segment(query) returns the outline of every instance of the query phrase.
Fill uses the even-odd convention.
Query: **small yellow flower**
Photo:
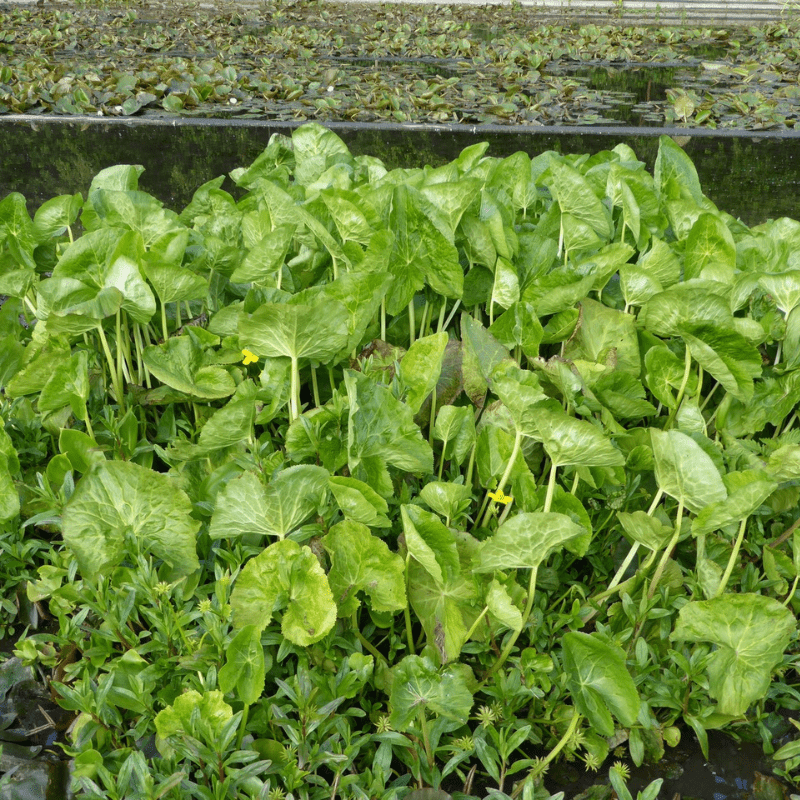
[[[499,503],[506,505],[513,501],[513,497],[504,494],[501,489],[494,493],[489,491],[488,495],[489,497]]]
[[[259,359],[257,355],[246,349],[242,349],[243,360],[243,364],[248,365],[252,363],[257,363]]]

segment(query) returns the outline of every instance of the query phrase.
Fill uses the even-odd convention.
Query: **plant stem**
[[[408,306],[409,331],[409,335],[410,339],[409,346],[413,345],[415,338],[415,314],[414,301],[413,297]]]
[[[675,528],[675,532],[667,547],[662,555],[652,579],[650,585],[648,592],[648,600],[652,598],[671,554],[674,548],[677,544],[680,536],[682,519],[684,507],[683,502],[679,501],[676,517]]]
[[[384,341],[386,340],[386,313],[385,298],[381,299],[380,312],[380,322],[381,340]]]
[[[371,644],[361,632],[357,620],[357,614],[355,611],[351,618],[351,622],[352,628],[356,635],[359,641],[365,649],[377,659],[388,663],[386,657]]]
[[[166,342],[169,337],[167,324],[166,309],[166,304],[162,302],[161,307],[161,320],[163,341]]]
[[[747,521],[749,517],[745,517],[741,522],[737,537],[727,565],[718,587],[714,595],[714,598],[721,596],[723,594],[732,572],[744,537]]]
[[[683,399],[690,375],[691,369],[691,353],[687,344],[685,347],[685,368],[683,378],[678,393],[675,406],[671,411],[664,429],[669,429],[673,423],[678,412]]]
[[[488,612],[489,608],[488,606],[485,606],[468,631],[464,640],[466,642],[468,642],[475,632],[478,626]]]
[[[495,491],[495,495],[503,491],[512,471],[516,459],[521,447],[522,436],[521,432],[517,429],[514,445],[505,470]],[[495,501],[491,500],[482,520],[482,526],[486,525],[493,510]]]
[[[294,421],[299,415],[299,369],[297,357],[293,355],[291,358],[291,372],[290,395],[290,423]]]
[[[457,299],[455,303],[443,326],[445,330],[448,328],[453,318],[461,303],[461,299]]]
[[[443,329],[446,310],[447,303],[447,299],[444,299],[441,307],[439,317],[438,319],[437,332],[441,332]]]
[[[554,494],[556,473],[557,467],[556,463],[551,461],[551,466],[546,494],[544,503],[543,512],[548,513],[551,507]]]
[[[522,625],[519,631],[514,631],[508,641],[500,656],[491,667],[487,675],[487,678],[480,684],[479,689],[485,684],[489,677],[501,667],[510,654],[520,634],[525,628],[531,613],[535,594],[536,581],[538,569],[538,565],[532,568],[529,582],[528,597],[525,609],[523,613]]]
[[[559,741],[543,760],[536,765],[536,769],[530,772],[528,777],[535,777],[536,774],[541,774],[541,770],[554,760],[560,751],[565,747],[572,737],[582,718],[575,710],[573,716],[567,729]],[[522,781],[515,789],[511,796],[513,798],[517,798],[523,791],[526,781]]]
[[[410,606],[408,599],[408,595],[410,583],[410,563],[411,555],[407,552],[405,563],[405,585],[407,601],[404,610],[405,623],[407,640],[410,654],[415,655],[415,649],[411,625]]]
[[[124,413],[124,399],[121,386],[121,381],[118,381],[114,359],[112,355],[103,329],[102,324],[98,324],[97,328],[106,360],[113,388],[120,411]]]
[[[320,401],[318,386],[316,371],[316,369],[312,364],[311,368],[312,388],[315,407],[319,408],[321,404]]]

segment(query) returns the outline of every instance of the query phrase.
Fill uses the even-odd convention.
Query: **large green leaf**
[[[140,553],[149,554],[166,562],[175,576],[187,575],[199,568],[195,538],[201,524],[191,517],[192,508],[188,497],[169,476],[151,471],[133,463],[120,461],[103,461],[94,464],[78,483],[74,492],[64,509],[62,523],[64,541],[75,557],[82,575],[92,579],[118,565],[123,559]]]
[[[725,477],[730,486],[731,477],[736,476],[736,485],[730,487],[730,492],[724,500],[711,503],[702,509],[692,523],[692,534],[696,536],[714,531],[739,522],[756,511],[776,489],[778,484],[759,470],[748,470],[741,473],[730,473]]]
[[[466,723],[473,701],[472,695],[467,686],[463,673],[452,666],[438,671],[429,659],[411,655],[404,658],[393,669],[390,700],[391,711],[390,722],[395,730],[404,731],[414,722],[420,712],[424,714],[426,710],[456,722]]]
[[[423,438],[419,427],[414,423],[411,409],[395,398],[388,387],[376,384],[359,372],[347,370],[344,377],[349,403],[349,412],[347,442],[348,463],[353,476],[365,481],[382,496],[388,496],[392,490],[386,469],[387,465],[418,474],[430,473],[433,469],[433,454],[429,445]]]
[[[388,224],[395,237],[387,269],[395,278],[388,292],[386,306],[387,313],[396,314],[405,308],[419,290],[427,283],[437,293],[446,297],[459,298],[463,290],[463,273],[455,246],[441,232],[423,209],[423,198],[414,190],[407,186],[397,186],[394,190]]]
[[[733,329],[710,322],[680,324],[678,331],[688,347],[693,358],[733,396],[745,403],[752,398],[754,390],[753,380],[760,376],[762,371],[762,362],[759,350],[744,337]]]
[[[578,632],[569,632],[563,636],[563,660],[569,689],[577,710],[588,719],[593,729],[603,736],[613,736],[615,728],[612,715],[625,727],[629,728],[635,724],[640,710],[640,699],[634,683],[625,665],[625,653],[621,648],[607,641],[598,634],[589,634]]]
[[[316,557],[308,547],[302,547],[292,540],[285,539],[271,545],[247,563],[237,579],[231,597],[234,625],[237,629],[253,624],[259,632],[268,625],[275,611],[283,609],[281,628],[284,637],[298,646],[307,646],[325,637],[335,624],[337,611],[327,579]]]
[[[586,223],[600,238],[609,239],[612,233],[609,211],[604,207],[588,182],[577,170],[567,164],[554,162],[551,166],[551,189],[560,207],[563,214],[568,214],[580,221]]]
[[[348,520],[332,526],[322,543],[332,559],[328,578],[340,617],[350,617],[356,612],[360,604],[357,593],[364,592],[372,609],[377,612],[394,612],[406,607],[404,561],[398,554],[390,551],[386,543],[372,535],[366,525]]]
[[[439,585],[447,578],[457,575],[461,569],[454,534],[441,521],[438,516],[415,505],[401,505],[401,514],[406,548],[413,559],[423,566],[426,571]]]
[[[732,280],[736,264],[736,245],[729,229],[717,214],[703,213],[696,220],[690,231],[685,244],[684,275],[686,280],[702,277],[705,270],[717,280],[726,277]]]
[[[151,374],[164,384],[190,396],[208,400],[225,398],[233,394],[236,387],[232,377],[226,370],[213,364],[201,346],[191,336],[184,335],[172,337],[162,344],[146,347],[144,351],[144,362]]]
[[[599,363],[607,366],[612,369],[622,371],[638,377],[641,371],[641,364],[635,319],[632,315],[608,307],[592,299],[586,298],[581,302],[581,320],[575,335],[565,346],[564,356],[572,360],[582,359]]]
[[[256,410],[256,397],[259,390],[251,380],[245,380],[238,385],[233,397],[221,408],[214,412],[201,429],[198,444],[201,452],[207,452],[237,445],[248,441],[253,435],[253,426]]]
[[[689,197],[699,204],[703,197],[699,180],[696,169],[690,159],[681,147],[672,138],[662,135],[659,139],[659,149],[654,168],[654,178],[656,189],[664,199],[674,199],[682,197]]]
[[[707,664],[710,693],[719,703],[718,709],[720,713],[736,716],[743,715],[751,704],[763,698],[769,687],[772,670],[781,662],[783,653],[796,629],[796,620],[793,612],[774,599],[761,595],[742,593],[705,601],[687,603],[680,610],[675,628],[670,638],[679,641],[701,641],[714,643],[719,648],[710,654]]]
[[[414,414],[418,413],[424,401],[436,386],[439,378],[448,337],[447,333],[441,332],[424,337],[416,340],[402,358],[399,375],[406,392],[405,402],[410,407]]]
[[[461,317],[462,351],[462,364],[465,391],[475,405],[482,408],[486,392],[490,385],[491,376],[499,363],[510,358],[508,351],[502,344],[473,317],[465,313]]]
[[[249,706],[258,700],[265,688],[266,666],[264,651],[261,641],[260,629],[253,625],[248,625],[241,629],[230,642],[226,651],[226,663],[219,669],[218,680],[220,688],[226,694],[234,692],[238,700]]]
[[[347,313],[343,305],[333,302],[326,305],[325,313],[321,314],[312,306],[290,303],[264,303],[250,316],[241,316],[239,324],[240,345],[260,356],[298,358],[312,358],[321,361],[332,357],[346,345],[348,340]]]
[[[186,751],[181,746],[188,736],[211,746],[218,742],[226,725],[232,717],[234,711],[224,700],[223,693],[217,690],[208,691],[201,694],[191,688],[179,695],[172,704],[161,710],[154,719],[159,750],[167,756],[172,755],[176,749],[185,756]],[[191,752],[191,744],[187,749]]]
[[[554,552],[588,531],[582,526],[577,524],[568,515],[551,512],[525,512],[510,518],[499,527],[492,537],[486,540],[482,545],[477,563],[473,570],[477,572],[493,572],[497,570],[536,568]]]
[[[660,489],[681,502],[690,510],[696,513],[709,504],[725,500],[727,492],[718,469],[708,454],[688,435],[675,430],[665,431],[650,429],[655,465],[655,473],[657,482]]]
[[[327,493],[329,474],[324,468],[309,465],[300,465],[283,470],[265,488],[253,472],[246,472],[228,483],[218,496],[209,531],[211,538],[228,538],[250,534],[276,536],[282,539],[310,517],[322,503]]]
[[[345,518],[372,527],[389,528],[392,524],[387,515],[388,507],[386,500],[382,497],[365,482],[350,477],[332,476],[329,480],[329,486],[336,502]]]
[[[535,423],[545,450],[555,466],[620,466],[624,464],[624,457],[620,451],[615,448],[598,427],[589,422],[571,417],[560,411],[556,412],[542,405],[535,416]]]

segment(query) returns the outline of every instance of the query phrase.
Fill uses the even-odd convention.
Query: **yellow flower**
[[[499,503],[507,504],[513,501],[513,497],[504,494],[501,489],[495,493],[489,492],[488,495],[489,497]]]
[[[259,358],[253,353],[246,349],[242,349],[242,355],[244,356],[243,360],[243,364],[247,365],[258,362]]]

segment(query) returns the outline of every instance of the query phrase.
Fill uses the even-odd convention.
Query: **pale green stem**
[[[176,301],[176,331],[180,330],[182,326],[182,321],[180,305],[180,301]]]
[[[567,729],[559,741],[555,746],[541,762],[538,762],[535,769],[531,771],[530,776],[535,777],[542,774],[542,770],[553,761],[560,752],[569,742],[573,736],[577,727],[582,719],[581,715],[574,711],[573,716]],[[515,800],[523,791],[528,778],[517,786],[511,796]]]
[[[111,353],[102,325],[98,324],[97,329],[99,333],[103,350],[105,355],[109,373],[116,399],[122,413],[124,413],[124,398],[122,393],[121,382],[118,381],[114,359]]]
[[[166,311],[166,304],[162,302],[161,307],[161,318],[162,332],[163,340],[166,342],[169,338],[167,322]]]
[[[423,307],[423,311],[421,320],[419,330],[418,338],[423,338],[425,331],[427,325],[428,315],[431,309],[429,301],[426,298],[425,306]]]
[[[23,301],[25,304],[29,309],[34,316],[36,315],[36,308],[32,303],[27,296],[23,296]]]
[[[317,377],[316,373],[316,369],[313,365],[311,368],[312,388],[315,407],[318,408],[321,406],[318,387]]]
[[[468,642],[474,634],[478,626],[484,618],[489,610],[489,606],[485,606],[478,617],[476,619],[466,635],[464,641]]]
[[[87,413],[83,421],[84,421],[88,435],[94,440],[94,435],[89,413]]]
[[[121,340],[121,313],[119,309],[115,315],[116,354],[116,365],[117,377],[121,387],[123,383],[123,346]]]
[[[576,471],[574,475],[573,484],[570,491],[571,495],[575,495],[575,494],[579,485],[580,479],[579,474],[576,468]]]
[[[236,750],[240,750],[242,746],[242,742],[245,734],[249,711],[249,704],[245,703],[243,709],[239,730],[237,736]]]
[[[677,544],[680,536],[682,519],[684,507],[683,502],[679,501],[677,510],[674,534],[663,553],[652,578],[648,592],[648,599],[652,598],[654,594],[670,556],[674,548]]]
[[[381,300],[380,311],[380,322],[381,340],[384,341],[386,340],[386,311],[385,298]]]
[[[447,329],[451,322],[461,303],[461,299],[457,299],[453,307],[444,324],[443,329]]]
[[[495,491],[495,495],[503,491],[512,471],[516,459],[521,447],[522,435],[517,429],[513,449],[506,468]],[[493,509],[495,501],[491,500],[481,523],[485,526],[488,522],[489,517]]]
[[[410,341],[409,346],[413,345],[415,338],[415,313],[414,302],[413,297],[408,306],[409,330]]]
[[[409,604],[407,601],[404,610],[406,633],[409,651],[411,655],[415,655],[415,649],[412,630]],[[410,582],[410,564],[411,554],[407,553],[405,561],[405,582],[406,596],[408,598]]]
[[[442,304],[439,315],[437,328],[437,332],[442,332],[444,323],[447,302],[445,298]]]
[[[691,369],[691,353],[687,344],[685,348],[685,368],[683,378],[678,393],[675,406],[671,411],[664,429],[670,428],[680,408],[683,399],[690,375]]]
[[[431,405],[429,423],[429,444],[432,448],[434,440],[434,426],[437,398],[437,393],[436,386],[434,386],[431,395]]]
[[[439,461],[439,465],[437,477],[438,481],[442,479],[443,471],[443,466],[445,459],[446,445],[447,447],[448,440],[443,440],[441,456]],[[431,430],[433,430],[433,425],[431,425]]]
[[[729,580],[737,559],[739,551],[743,542],[748,516],[741,521],[737,537],[727,565],[718,587],[714,595],[714,598],[721,596],[725,589]]]
[[[387,658],[371,644],[362,634],[358,625],[356,612],[354,612],[351,618],[351,625],[359,641],[364,648],[377,659],[387,662]]]
[[[290,396],[290,423],[294,421],[299,415],[299,371],[298,360],[296,356],[291,356],[291,373]]]
[[[788,594],[786,599],[782,605],[787,608],[789,604],[794,596],[798,583],[800,580],[800,575],[797,575],[794,580],[791,589]]]
[[[544,513],[549,512],[552,504],[556,482],[556,477],[557,465],[553,462],[551,462],[551,466],[548,483],[543,510]]]
[[[699,409],[701,413],[705,408],[712,396],[720,385],[719,382],[715,382],[714,386],[711,389],[705,398]]]
[[[522,625],[519,631],[513,632],[501,654],[492,666],[487,676],[477,689],[479,690],[485,684],[489,677],[497,671],[505,662],[513,649],[515,644],[521,633],[525,628],[530,616],[534,599],[538,566],[531,568],[531,574],[529,582],[528,597],[525,609],[523,613]]]

